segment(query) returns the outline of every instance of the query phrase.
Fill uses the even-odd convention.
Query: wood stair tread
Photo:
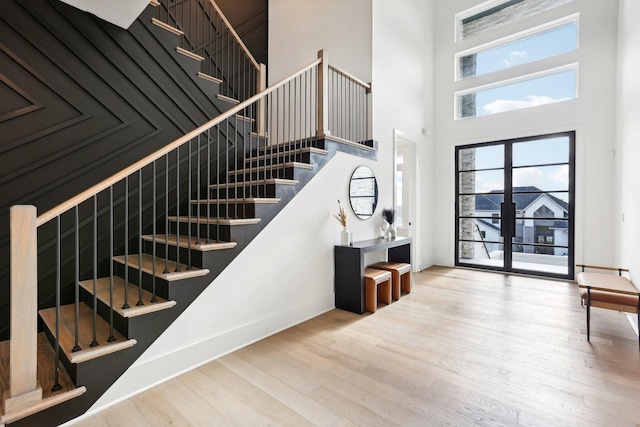
[[[191,200],[190,203],[193,204],[228,204],[226,203],[233,204],[243,203],[252,204],[275,204],[280,202],[282,200],[279,198],[266,198],[249,197],[245,198],[233,198],[211,199]]]
[[[2,405],[0,405],[0,424],[4,425],[21,419],[81,395],[87,391],[84,386],[76,387],[61,363],[59,365],[59,382],[61,389],[54,392],[52,388],[54,384],[55,352],[44,333],[39,333],[37,337],[37,361],[38,379],[42,392],[42,400],[36,404],[29,407],[8,413],[3,413]],[[9,390],[9,357],[10,339],[0,343],[0,391],[4,396],[4,392]]]
[[[204,57],[185,49],[177,46],[176,50],[178,53],[183,55],[200,62],[204,61]]]
[[[189,270],[187,265],[177,263],[171,260],[166,260],[166,266],[169,268],[167,273],[164,272],[165,268],[165,259],[157,257],[154,259],[152,255],[146,254],[142,254],[142,265],[140,268],[138,254],[130,254],[127,258],[127,263],[129,267],[137,269],[141,268],[143,272],[152,275],[154,274],[154,263],[155,265],[155,276],[167,281],[174,281],[203,276],[208,274],[210,270],[192,267]],[[113,260],[121,264],[125,265],[125,256],[114,256]],[[175,271],[178,266],[180,271]]]
[[[204,79],[219,84],[221,84],[223,81],[220,79],[205,73],[199,72],[198,72],[197,76]]]
[[[236,219],[230,218],[231,219],[221,218],[192,217],[182,216],[178,217],[174,216],[171,216],[167,219],[172,222],[189,223],[187,222],[212,225],[227,225],[231,226],[246,225],[252,225],[257,224],[262,220],[259,218],[240,218]]]
[[[314,153],[324,155],[328,155],[328,151],[326,150],[314,147],[305,147],[303,148],[296,148],[276,151],[270,150],[269,154],[258,154],[258,156],[246,158],[245,162],[246,161],[258,159],[262,159],[266,158],[270,159],[278,157],[285,157],[289,155],[303,154],[310,153]],[[269,147],[263,147],[259,150],[263,153],[269,149]]]
[[[239,104],[240,102],[239,100],[220,94],[218,94],[217,97],[218,99],[234,104]]]
[[[215,241],[211,242],[207,242],[206,239],[200,239],[201,243],[196,243],[196,237],[180,236],[170,234],[168,237],[168,245],[177,246],[184,248],[189,248],[205,252],[217,250],[231,249],[237,246],[237,242],[219,242]],[[167,240],[165,234],[156,234],[155,239],[156,243],[164,244]],[[142,239],[152,242],[154,241],[154,235],[144,235]]]
[[[128,339],[117,331],[112,331],[115,341],[107,342],[110,335],[110,325],[98,315],[97,320],[97,332],[96,339],[99,345],[94,347],[89,346],[93,341],[93,310],[83,303],[79,303],[79,336],[78,343],[81,348],[80,351],[72,352],[75,342],[75,304],[60,306],[60,348],[72,363],[80,363],[122,350],[131,347],[138,342],[134,339]],[[55,338],[56,307],[38,311],[40,316]]]
[[[136,285],[129,283],[127,287],[127,301],[131,308],[122,309],[125,301],[124,294],[125,283],[123,278],[117,276],[113,278],[113,309],[124,318],[130,318],[170,308],[177,304],[175,301],[169,301],[156,295],[156,302],[151,302],[152,297],[152,293],[142,288],[142,302],[145,304],[138,306],[139,296],[139,289]],[[110,277],[98,278],[96,282],[97,297],[108,306],[110,305]],[[80,281],[80,286],[93,295],[93,280]]]
[[[182,31],[177,28],[163,22],[155,18],[152,18],[152,23],[157,26],[176,35],[181,36],[185,33]]]
[[[297,185],[299,181],[295,180],[276,178],[270,178],[272,179],[234,182],[215,184],[210,185],[209,188],[215,189],[222,188],[244,187],[261,185],[268,184],[291,185]]]
[[[287,162],[273,165],[261,166],[235,170],[229,171],[228,174],[233,175],[247,173],[264,171],[268,171],[274,169],[280,169],[292,167],[297,168],[312,170],[314,166],[307,163],[295,162]]]

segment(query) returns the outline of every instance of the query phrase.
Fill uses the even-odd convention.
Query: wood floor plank
[[[165,418],[188,425],[201,425],[210,415],[214,425],[353,426],[446,426],[549,426],[554,425],[631,426],[640,424],[640,358],[636,336],[624,315],[607,310],[592,310],[591,344],[586,341],[585,318],[575,283],[434,266],[413,276],[413,292],[371,314],[360,315],[340,310],[331,311],[214,361],[154,389],[153,399],[136,397],[125,402],[124,412],[133,411],[132,420],[142,415],[145,423],[165,423],[148,416],[152,401],[165,399]],[[109,427],[120,425],[109,419],[115,406],[101,414]]]

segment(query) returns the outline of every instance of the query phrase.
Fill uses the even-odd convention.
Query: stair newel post
[[[329,101],[329,94],[328,85],[329,81],[328,54],[323,50],[318,51],[318,58],[323,61],[318,65],[317,80],[317,126],[316,135],[318,138],[322,138],[330,134],[328,127],[329,117],[328,113]]]
[[[366,105],[365,108],[366,109],[365,114],[366,119],[365,130],[365,140],[369,140],[372,139],[373,132],[372,125],[372,104],[371,100],[372,86],[372,82],[369,82],[365,92]]]
[[[256,122],[257,128],[256,128],[258,137],[262,137],[265,136],[266,117],[265,98],[266,97],[262,97],[258,102],[257,107]],[[267,86],[266,83],[266,68],[265,64],[260,63],[259,69],[257,73],[257,94],[265,90]]]
[[[10,333],[11,337],[10,354],[10,385],[4,396],[4,414],[15,411],[29,406],[42,400],[42,390],[37,378],[37,279],[37,209],[33,206],[12,206],[10,210],[10,291],[11,295],[10,308]]]

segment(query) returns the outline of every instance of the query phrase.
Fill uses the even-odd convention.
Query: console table
[[[335,299],[335,307],[361,314],[365,308],[365,300],[363,280],[365,267],[364,254],[369,252],[385,250],[389,261],[394,262],[410,263],[412,237],[400,237],[390,240],[380,238],[356,242],[351,246],[334,246]]]

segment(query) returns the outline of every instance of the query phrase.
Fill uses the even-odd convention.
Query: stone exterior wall
[[[548,9],[570,2],[574,0],[525,0],[511,5],[490,14],[468,22],[462,26],[462,38],[465,39],[469,37],[511,22],[516,21],[525,17],[531,16]]]
[[[459,151],[459,170],[463,171],[475,169],[475,149],[464,149]],[[460,196],[459,201],[459,216],[473,216],[475,212],[475,196],[471,195]],[[475,240],[475,219],[461,221],[459,232],[459,240]],[[460,175],[460,184],[459,193],[475,193],[475,174],[471,173],[465,173]],[[474,259],[474,248],[475,244],[472,242],[460,242],[459,255],[459,259]]]

